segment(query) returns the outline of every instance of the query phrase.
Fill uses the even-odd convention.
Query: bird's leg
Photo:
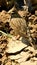
[[[15,39],[18,40],[20,37],[19,33],[16,37],[15,35]]]

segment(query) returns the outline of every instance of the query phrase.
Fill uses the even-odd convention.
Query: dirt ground
[[[32,14],[28,12],[28,7],[26,6],[24,6],[24,10],[18,10],[18,13],[17,11],[15,7],[14,7],[7,12],[8,11],[2,10],[0,13],[0,65],[37,65],[37,11],[35,11],[35,14]]]

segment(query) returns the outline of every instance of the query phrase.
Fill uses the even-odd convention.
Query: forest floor
[[[20,36],[20,38],[16,39],[17,37],[15,36],[15,31],[11,28],[10,23],[12,18],[13,19],[13,18],[18,18],[18,16],[16,12],[13,13],[10,13],[11,10],[10,10],[7,12],[5,10],[2,10],[2,12],[0,12],[0,65],[37,65],[37,10],[34,15],[30,13],[29,12],[27,13],[27,10],[25,9],[26,11],[21,10],[23,11],[19,10],[18,12],[21,17],[21,18],[25,16],[28,16],[28,21],[29,21],[28,26],[30,27],[30,33],[33,39],[32,40],[34,39],[34,41],[35,43],[32,43],[33,44],[33,46],[31,46],[28,40],[27,41],[25,37]],[[17,21],[17,19],[16,20]],[[18,23],[19,24],[19,23]],[[17,35],[18,36],[18,35]],[[34,47],[33,47],[34,46]]]

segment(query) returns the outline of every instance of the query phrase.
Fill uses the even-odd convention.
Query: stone
[[[14,53],[19,52],[25,48],[26,47],[28,46],[21,41],[9,39],[10,40],[7,46],[8,47],[6,51],[8,53]]]
[[[37,62],[33,62],[27,61],[28,62],[23,62],[19,64],[21,65],[37,65]]]
[[[18,63],[20,63],[25,62],[30,55],[26,53],[25,52],[24,56],[22,56],[19,60],[18,58]]]
[[[10,58],[12,60],[16,60],[22,57],[21,56],[20,54],[16,55],[12,55],[7,57]]]

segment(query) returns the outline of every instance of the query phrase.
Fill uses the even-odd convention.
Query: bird
[[[20,17],[16,18],[12,18],[10,22],[10,24],[11,28],[15,31],[15,35],[26,36],[26,20],[23,18],[18,18]]]
[[[28,21],[26,17],[26,19],[22,17],[23,18],[18,18],[20,17],[16,18],[12,18],[10,22],[10,25],[12,29],[13,29],[15,33],[16,39],[19,39],[20,36],[24,37],[24,39],[25,37],[27,41],[28,40],[30,44],[33,48],[35,48],[33,43],[35,42],[32,40],[32,39],[28,25]]]

